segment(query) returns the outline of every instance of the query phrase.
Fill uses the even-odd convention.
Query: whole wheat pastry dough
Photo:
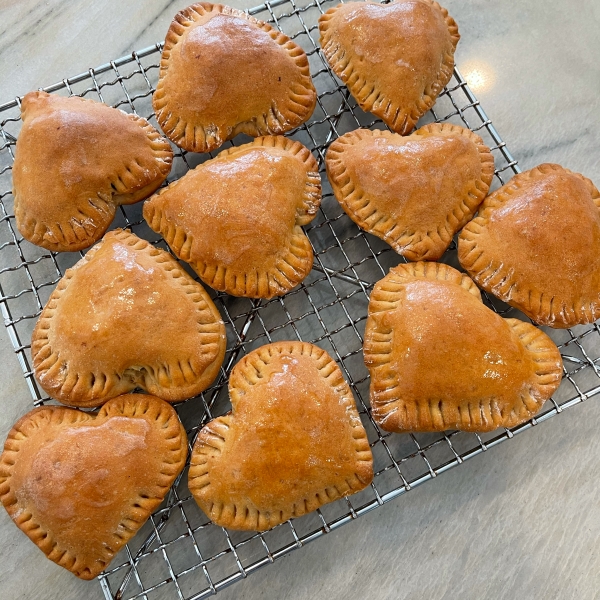
[[[21,102],[22,128],[17,140],[13,176],[14,207],[17,227],[26,240],[52,251],[75,251],[88,247],[100,239],[111,223],[119,205],[135,203],[151,195],[166,178],[171,168],[173,154],[169,143],[144,119],[97,102],[79,97],[62,97],[40,91],[27,94]]]
[[[319,18],[322,50],[333,71],[346,85],[362,109],[379,117],[395,132],[406,134],[412,130],[420,117],[433,106],[438,96],[452,76],[454,65],[454,52],[460,38],[457,26],[446,10],[433,0],[399,0],[383,5],[378,2],[350,2],[333,7]]]
[[[220,369],[226,346],[225,328],[217,309],[201,285],[192,279],[172,256],[125,230],[118,229],[110,232],[72,268],[66,271],[42,312],[32,335],[32,356],[36,378],[47,393],[65,404],[82,407],[98,406],[111,398],[139,387],[167,401],[178,401],[197,395],[211,384]]]
[[[92,579],[105,569],[113,558],[159,506],[173,482],[184,466],[187,453],[187,437],[174,409],[162,400],[149,395],[131,394],[112,399],[96,414],[58,406],[46,406],[34,409],[19,420],[9,432],[0,461],[0,499],[13,521],[44,553],[48,558],[83,579]]]
[[[350,218],[360,227],[386,241],[400,254],[413,261],[426,259],[433,260],[440,258],[458,231],[471,219],[488,192],[494,173],[494,161],[489,149],[479,136],[467,129],[451,124],[429,124],[407,137],[385,131],[361,129],[344,134],[330,145],[326,158],[327,172],[334,194]]]
[[[300,143],[281,136],[266,136],[244,145],[223,151],[217,157],[198,166],[145,203],[144,216],[152,229],[161,234],[178,257],[188,262],[206,284],[235,296],[265,298],[285,294],[304,279],[312,269],[313,255],[311,244],[300,227],[313,220],[320,204],[321,192],[318,166],[310,151]]]
[[[516,319],[503,319],[482,303],[479,290],[467,276],[444,264],[420,262],[393,267],[389,274],[376,284],[370,299],[364,346],[365,362],[371,374],[371,404],[373,417],[382,428],[389,431],[440,431],[451,429],[480,432],[490,431],[499,427],[512,427],[532,418],[558,387],[562,376],[562,360],[557,348],[548,336],[532,325]]]
[[[537,323],[557,328],[562,328],[593,322],[600,317],[600,193],[591,181],[558,165],[544,164],[517,175],[485,200],[477,217],[466,226],[459,236],[458,253],[460,262],[480,287],[520,310]]]
[[[287,132],[305,122],[313,112],[316,102],[316,92],[311,79],[307,57],[302,48],[279,31],[239,10],[219,4],[197,3],[179,12],[175,17],[167,34],[161,61],[159,80],[153,100],[157,120],[167,137],[185,150],[197,152],[209,152],[240,133],[257,136]]]
[[[244,357],[233,369],[229,384],[232,412],[211,421],[201,430],[193,449],[189,474],[189,488],[202,510],[218,525],[237,530],[264,530],[317,509],[324,504],[359,491],[369,485],[373,477],[372,453],[349,387],[334,360],[323,350],[311,344],[299,342],[278,342],[261,347]]]

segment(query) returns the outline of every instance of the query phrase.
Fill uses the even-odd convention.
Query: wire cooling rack
[[[308,278],[285,297],[264,301],[235,298],[219,293],[212,294],[227,326],[228,346],[223,368],[216,383],[199,397],[178,405],[177,410],[189,434],[190,449],[202,424],[229,409],[226,384],[231,367],[246,353],[263,344],[276,340],[298,339],[315,343],[335,357],[352,389],[372,447],[375,472],[373,484],[358,494],[322,507],[319,511],[283,524],[265,533],[231,532],[210,523],[188,493],[186,468],[163,504],[99,579],[106,599],[159,599],[196,600],[210,595],[294,550],[525,430],[600,392],[600,331],[597,325],[548,331],[562,352],[565,368],[562,386],[536,418],[512,430],[500,430],[484,435],[456,432],[404,435],[381,432],[370,416],[368,400],[369,378],[362,358],[362,343],[370,289],[400,258],[384,242],[359,230],[343,212],[333,196],[324,173],[324,156],[329,143],[345,132],[361,127],[383,128],[383,124],[360,110],[343,85],[333,76],[319,50],[317,19],[335,0],[303,2],[276,0],[248,10],[251,15],[273,24],[306,49],[319,99],[312,119],[291,135],[312,149],[323,175],[323,205],[316,219],[305,228],[313,246],[316,264]],[[80,258],[82,253],[51,253],[25,242],[15,227],[11,177],[15,143],[20,127],[19,99],[0,105],[0,310],[36,407],[47,402],[32,373],[29,340],[38,315],[62,274]],[[146,117],[156,125],[151,106],[151,95],[157,80],[161,48],[159,44],[45,88],[52,93],[86,96]],[[477,131],[491,148],[496,160],[496,187],[520,169],[458,70],[454,77],[422,123],[451,121]],[[144,224],[140,204],[121,207],[113,226],[130,228],[138,235],[168,249],[163,241]],[[210,156],[187,154],[177,148],[170,182]],[[517,311],[486,297],[486,303],[498,312],[517,316]],[[458,267],[454,243],[441,260]],[[234,144],[247,142],[239,136]]]

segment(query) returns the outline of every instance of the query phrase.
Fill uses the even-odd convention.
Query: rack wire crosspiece
[[[383,128],[383,124],[360,110],[344,86],[333,76],[319,50],[317,19],[335,0],[275,0],[249,10],[250,14],[279,28],[306,50],[319,99],[311,120],[291,134],[314,152],[323,175],[324,193],[322,207],[315,221],[305,228],[315,251],[315,265],[306,281],[284,297],[265,301],[234,298],[218,293],[212,295],[227,325],[228,347],[223,367],[215,384],[200,396],[176,407],[189,435],[190,450],[199,429],[207,420],[229,409],[226,384],[231,367],[246,353],[267,342],[294,338],[318,344],[336,359],[352,389],[374,452],[375,482],[364,491],[263,533],[231,532],[211,524],[196,505],[186,486],[187,470],[179,478],[162,506],[99,578],[105,597],[123,600],[165,598],[196,600],[210,595],[280,557],[407,492],[418,485],[600,392],[600,357],[593,354],[600,337],[598,324],[550,333],[562,352],[565,367],[563,385],[536,418],[512,430],[501,430],[485,435],[450,432],[435,434],[394,435],[381,431],[370,417],[368,402],[369,377],[362,359],[362,342],[370,290],[376,281],[401,260],[384,242],[359,230],[342,211],[332,194],[324,174],[324,156],[329,143],[343,133],[360,127]],[[38,315],[62,274],[81,257],[80,253],[51,254],[24,241],[15,227],[11,177],[14,149],[20,126],[19,99],[0,105],[0,306],[7,331],[36,407],[49,401],[37,385],[32,372],[29,340]],[[157,44],[46,88],[48,92],[92,98],[147,118],[155,125],[150,99],[158,76],[161,45]],[[423,122],[455,122],[478,132],[492,149],[496,163],[496,187],[520,169],[458,70]],[[165,242],[146,226],[139,204],[120,208],[113,227],[126,227],[166,250]],[[208,157],[177,151],[169,181],[173,181]],[[487,296],[486,303],[500,313],[517,313]],[[441,260],[458,266],[454,243]],[[236,138],[234,145],[248,140]]]

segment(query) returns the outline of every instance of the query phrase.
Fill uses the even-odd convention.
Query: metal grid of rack
[[[310,148],[319,162],[324,188],[322,207],[316,219],[305,229],[315,250],[314,270],[302,284],[284,297],[265,301],[244,299],[213,292],[213,297],[227,325],[228,346],[224,364],[214,385],[200,396],[176,406],[188,433],[190,448],[204,422],[229,410],[227,379],[232,366],[246,353],[263,344],[276,340],[299,339],[320,345],[336,359],[351,386],[372,447],[375,472],[374,484],[358,494],[322,507],[319,511],[283,524],[265,533],[234,532],[212,525],[196,505],[187,488],[187,468],[175,484],[164,503],[99,578],[105,597],[123,600],[162,598],[196,600],[210,595],[280,557],[378,507],[472,457],[593,396],[600,392],[600,330],[597,324],[549,332],[561,351],[565,366],[562,386],[536,418],[512,430],[500,430],[484,435],[456,432],[398,435],[381,431],[370,417],[368,398],[369,379],[361,354],[369,294],[375,282],[402,260],[384,242],[359,230],[344,213],[331,193],[324,171],[324,157],[329,143],[345,132],[361,127],[383,128],[383,124],[360,110],[347,90],[331,72],[319,51],[317,19],[335,0],[273,0],[247,12],[274,25],[306,49],[319,99],[311,120],[290,135]],[[32,373],[29,340],[38,315],[61,276],[81,257],[81,253],[54,254],[27,243],[17,231],[14,220],[11,175],[15,144],[20,127],[19,99],[0,105],[0,310],[35,405],[48,403]],[[161,45],[157,44],[46,88],[48,92],[89,97],[147,118],[156,126],[150,101],[158,75]],[[457,71],[434,107],[421,122],[455,122],[478,132],[492,149],[496,163],[496,187],[520,169],[463,78]],[[139,205],[121,207],[113,227],[126,227],[168,251],[166,243],[146,226]],[[169,183],[213,155],[193,155],[177,149]],[[497,312],[515,317],[518,312],[486,296],[484,301]],[[454,243],[441,260],[458,267]],[[240,136],[233,143],[246,143]]]

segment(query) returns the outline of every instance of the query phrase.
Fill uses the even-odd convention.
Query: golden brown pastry
[[[74,251],[89,247],[100,239],[112,221],[119,205],[132,204],[150,196],[166,178],[171,168],[173,154],[169,143],[144,119],[97,102],[79,97],[62,97],[39,91],[26,94],[21,103],[22,128],[18,137],[13,172],[13,189],[16,224],[23,237],[33,243],[53,251]]]
[[[84,580],[92,579],[105,569],[116,554],[141,527],[162,501],[176,477],[183,469],[187,453],[187,437],[174,409],[162,400],[149,395],[131,394],[112,399],[96,414],[55,406],[36,408],[20,419],[9,432],[0,461],[0,499],[13,521],[44,553],[48,558]]]
[[[312,246],[300,227],[312,221],[320,205],[321,193],[318,165],[309,150],[300,143],[281,136],[267,136],[244,145],[223,151],[217,157],[198,166],[145,203],[144,216],[152,229],[161,234],[177,256],[188,262],[206,284],[235,296],[266,298],[285,294],[303,280],[311,270],[313,261]]]
[[[111,398],[139,387],[167,401],[180,401],[198,394],[209,386],[219,372],[226,346],[225,327],[215,306],[201,285],[192,279],[172,256],[125,230],[118,229],[110,232],[72,268],[67,270],[44,308],[33,332],[31,349],[36,378],[47,393],[65,404],[82,407],[98,406]]]
[[[349,387],[335,361],[323,350],[311,344],[299,342],[278,342],[261,347],[244,357],[233,369],[229,384],[232,412],[211,421],[201,430],[193,449],[189,474],[189,488],[202,510],[218,525],[237,530],[264,530],[317,509],[322,505],[359,491],[369,485],[373,477],[372,454]]]
[[[452,76],[454,65],[454,52],[460,38],[457,26],[446,10],[433,0],[398,0],[389,4],[374,2],[349,2],[335,6],[320,17],[319,24],[323,52],[335,74],[344,82],[362,109],[379,117],[395,132],[406,134],[412,130],[420,117],[433,106],[438,96]]]
[[[503,319],[482,303],[479,290],[467,276],[444,264],[419,262],[392,267],[389,274],[376,284],[370,299],[364,346],[365,362],[371,374],[371,404],[373,417],[383,429],[397,432],[457,429],[478,432],[490,431],[500,427],[513,427],[533,417],[558,387],[562,376],[562,362],[558,349],[547,335],[532,325],[516,319]]]
[[[209,152],[241,132],[254,137],[287,132],[305,122],[313,112],[316,102],[316,93],[310,75],[307,56],[300,47],[281,32],[243,12],[227,6],[202,2],[188,7],[176,15],[167,34],[161,61],[159,81],[152,100],[157,120],[167,137],[184,149],[195,152]]]
[[[545,164],[517,175],[485,200],[478,215],[459,235],[458,254],[460,262],[479,286],[520,310],[537,323],[556,328],[563,328],[593,322],[600,317],[600,193],[591,181],[558,165]]]
[[[489,149],[478,135],[465,128],[447,123],[426,125],[407,137],[385,131],[361,129],[344,134],[330,145],[326,158],[327,173],[335,196],[351,219],[360,227],[387,242],[400,254],[413,261],[426,259],[433,260],[440,258],[458,231],[471,219],[488,192],[494,173],[494,161]]]

